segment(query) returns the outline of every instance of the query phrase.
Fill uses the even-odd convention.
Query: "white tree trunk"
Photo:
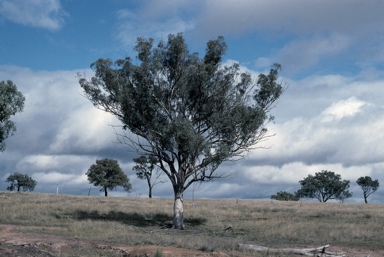
[[[179,195],[175,196],[174,207],[173,228],[178,229],[183,229],[185,228],[184,224],[183,211],[183,203],[182,194],[177,194]]]

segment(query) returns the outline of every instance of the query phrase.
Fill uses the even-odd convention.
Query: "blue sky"
[[[132,158],[137,157],[126,146],[115,143],[116,139],[111,125],[118,125],[118,121],[112,116],[96,109],[82,95],[77,73],[91,78],[90,64],[100,58],[117,59],[136,55],[132,50],[137,37],[153,37],[156,41],[166,39],[169,33],[183,32],[190,49],[203,55],[207,40],[223,35],[228,45],[224,63],[239,62],[242,68],[257,77],[260,72],[266,72],[274,62],[282,64],[281,82],[288,87],[272,113],[276,119],[268,128],[275,135],[262,145],[269,149],[257,149],[241,162],[223,164],[219,170],[233,175],[225,179],[197,185],[186,192],[185,197],[190,197],[194,188],[196,197],[219,198],[266,198],[280,190],[293,192],[299,188],[298,181],[310,174],[324,170],[331,170],[350,180],[354,197],[348,202],[363,202],[362,192],[355,182],[360,176],[369,176],[380,181],[383,185],[369,200],[381,203],[384,195],[384,105],[384,0],[365,1],[293,0],[287,1],[267,0],[201,0],[197,1],[177,0],[156,1],[100,0],[0,0],[0,80],[12,80],[26,97],[25,110],[12,118],[17,124],[17,133],[6,141],[6,151],[0,154],[0,190],[6,190],[6,176],[16,171],[29,174],[39,182],[35,191],[55,193],[58,182],[60,193],[88,195],[89,185],[84,174],[97,159],[108,157],[117,159],[133,184],[132,196],[147,195],[146,183],[136,179],[132,170]],[[158,197],[172,197],[171,184],[165,183],[154,188],[154,195]],[[92,194],[98,194],[98,189],[92,189]]]

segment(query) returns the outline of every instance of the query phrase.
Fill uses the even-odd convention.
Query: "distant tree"
[[[367,198],[379,188],[379,182],[376,178],[376,180],[372,180],[372,178],[368,176],[364,176],[366,177],[360,177],[356,182],[362,189],[365,203],[368,203]]]
[[[16,127],[14,122],[10,120],[10,117],[23,110],[24,106],[25,97],[17,89],[16,85],[12,81],[8,80],[9,81],[1,81],[0,84],[0,152],[3,152],[5,149],[5,145],[4,140],[13,135],[16,130]]]
[[[152,198],[152,191],[154,186],[159,183],[163,183],[165,181],[158,180],[161,174],[158,170],[158,168],[156,165],[158,162],[157,158],[153,155],[149,155],[148,157],[144,155],[141,156],[132,160],[137,164],[132,169],[136,171],[136,174],[139,179],[146,180],[148,185],[149,191],[149,198]]]
[[[173,217],[173,228],[184,229],[183,193],[195,182],[210,181],[224,176],[215,172],[222,162],[242,159],[264,139],[268,138],[266,124],[274,118],[269,113],[284,90],[277,78],[282,66],[274,64],[268,74],[260,74],[256,80],[251,74],[242,71],[238,62],[227,66],[222,63],[227,46],[222,36],[207,42],[205,55],[201,57],[196,53],[190,53],[182,33],[169,35],[167,42],[161,41],[155,47],[152,39],[139,38],[134,49],[138,55],[134,58],[127,57],[114,62],[108,59],[99,59],[91,66],[95,71],[95,76],[88,80],[81,78],[80,85],[84,89],[85,95],[97,108],[115,115],[122,122],[122,128],[129,131],[131,134],[122,138],[141,155],[154,155],[159,161],[158,165],[161,170],[170,180],[174,194]]]
[[[350,181],[348,180],[341,180],[341,176],[331,171],[323,170],[323,171],[316,173],[315,176],[309,175],[303,180],[299,181],[302,187],[302,188],[298,190],[296,194],[300,197],[311,198],[316,198],[321,202],[325,202],[331,199],[338,199],[343,201],[347,198],[353,196],[347,189],[351,186],[349,185]]]
[[[345,191],[343,191],[337,199],[339,199],[343,204],[344,202],[344,200],[348,198],[352,197],[352,193],[347,190]]]
[[[33,191],[37,183],[36,181],[32,179],[29,175],[25,174],[20,174],[22,173],[15,172],[15,173],[11,175],[7,178],[6,182],[9,182],[10,184],[7,188],[7,190],[12,191],[13,191],[16,189],[18,192],[22,188],[23,191]]]
[[[129,181],[129,179],[120,167],[117,160],[105,158],[104,159],[96,160],[96,164],[91,165],[89,169],[86,174],[88,176],[88,180],[95,186],[101,186],[100,191],[104,191],[106,198],[108,195],[107,189],[112,190],[118,186],[122,186],[126,191],[130,191],[132,187]]]
[[[276,194],[277,195],[272,195],[271,198],[272,199],[283,201],[298,201],[300,198],[294,194],[285,191],[281,191]]]

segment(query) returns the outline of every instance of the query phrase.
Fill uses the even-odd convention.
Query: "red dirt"
[[[220,252],[205,252],[173,247],[165,247],[149,245],[132,246],[98,241],[69,239],[65,237],[50,235],[27,233],[18,232],[18,230],[27,230],[34,227],[8,225],[0,225],[0,257],[20,257],[18,256],[28,257],[34,256],[38,257],[69,256],[77,249],[89,249],[93,250],[97,249],[98,253],[109,253],[110,255],[117,256],[131,257],[154,256],[158,251],[162,253],[162,256],[171,257],[177,256],[184,257],[190,256],[209,257],[229,257],[230,255]],[[355,248],[339,246],[332,246],[326,249],[331,252],[346,252],[348,257],[384,257],[384,249]],[[56,228],[45,227],[47,230]],[[308,246],[311,248],[316,246]]]

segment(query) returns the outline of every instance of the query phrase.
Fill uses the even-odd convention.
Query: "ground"
[[[40,257],[63,256],[70,256],[69,254],[77,251],[82,252],[92,251],[97,252],[99,256],[123,256],[128,257],[155,256],[157,252],[163,253],[160,255],[169,257],[174,256],[225,257],[230,257],[227,254],[219,252],[208,252],[196,251],[172,247],[163,247],[148,245],[133,246],[96,241],[70,239],[59,236],[17,232],[21,230],[24,231],[30,227],[26,227],[11,225],[0,225],[0,256],[9,257],[20,257],[18,256],[29,257],[33,256]],[[326,250],[333,252],[346,252],[348,257],[361,257],[365,256],[374,257],[380,257],[384,256],[384,249],[372,249],[353,247],[332,246]],[[47,229],[56,229],[47,227]],[[308,246],[311,248],[316,246]]]

